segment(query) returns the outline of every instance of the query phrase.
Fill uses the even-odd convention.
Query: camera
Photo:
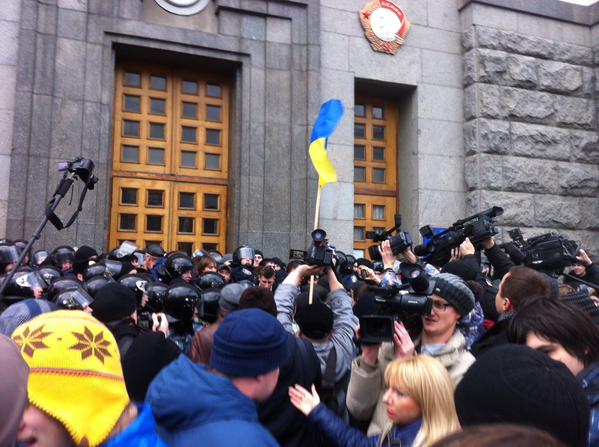
[[[400,230],[402,220],[400,214],[395,214],[395,224],[392,228],[383,231],[379,230],[366,232],[366,238],[372,240],[377,243],[377,245],[373,245],[368,248],[368,253],[372,261],[381,261],[382,259],[378,248],[380,243],[386,240],[389,240],[393,254],[396,256],[412,246],[412,240],[411,236],[408,232]],[[392,233],[397,232],[395,236]]]
[[[145,311],[138,313],[138,317],[137,326],[147,331],[152,331],[154,323],[152,317],[153,313]],[[162,317],[159,315],[157,315],[158,325],[160,325]]]
[[[368,287],[375,295],[376,314],[361,316],[360,321],[360,341],[365,344],[376,344],[386,341],[392,341],[394,332],[394,322],[402,320],[405,322],[409,319],[431,313],[432,307],[431,297],[434,287],[434,280],[427,277],[421,265],[404,262],[400,266],[402,276],[407,279],[408,283],[399,287],[382,288],[374,287]]]
[[[328,266],[333,266],[333,261],[334,251],[330,246],[326,237],[326,232],[321,229],[316,229],[311,233],[312,243],[308,248],[304,257],[304,262],[309,265]]]
[[[94,164],[92,160],[79,157],[72,161],[64,161],[58,163],[58,171],[68,171],[80,178],[85,183],[91,183],[91,186],[96,183],[97,183],[98,179],[92,175],[94,168]]]
[[[417,256],[424,256],[427,262],[439,267],[449,262],[451,255],[451,249],[458,247],[467,237],[475,246],[483,240],[497,234],[498,230],[494,222],[494,218],[503,214],[503,208],[499,207],[493,207],[479,213],[457,221],[450,227],[437,233],[428,225],[422,227],[419,231],[423,238],[424,244],[414,247],[414,251]]]

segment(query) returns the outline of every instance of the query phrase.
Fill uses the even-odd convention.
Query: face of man
[[[181,278],[184,282],[188,283],[191,281],[192,277],[192,271],[187,271],[182,274],[181,273]]]
[[[73,447],[74,444],[65,428],[57,421],[32,405],[29,405],[23,415],[18,433],[17,440],[26,446],[37,447]]]
[[[230,270],[226,269],[223,269],[218,272],[224,279],[225,281],[225,283],[229,283],[231,278]]]
[[[561,362],[575,375],[579,374],[584,368],[584,363],[579,359],[571,354],[560,344],[556,342],[553,342],[535,333],[530,332],[527,334],[526,345],[538,351],[545,353],[554,360]]]
[[[586,266],[582,264],[575,264],[572,269],[575,275],[581,277],[586,275]]]
[[[511,307],[508,299],[504,296],[503,291],[503,287],[510,275],[510,273],[506,273],[503,277],[498,288],[498,291],[495,298],[495,306],[498,313],[501,314],[505,313],[510,310]]]
[[[273,290],[272,289],[274,285],[275,279],[274,277],[270,278],[266,278],[260,275],[258,279],[259,283],[259,287],[264,288],[269,290]]]
[[[258,267],[263,259],[262,255],[258,254],[255,254],[254,256],[253,265],[254,267]]]
[[[205,267],[203,273],[216,273],[217,271],[217,265],[215,264],[209,264],[209,265]]]
[[[279,368],[276,369],[257,378],[259,385],[256,391],[256,395],[255,400],[261,402],[265,400],[272,395],[278,381],[280,370]]]
[[[144,264],[147,271],[151,270],[154,266],[156,261],[151,255],[147,254],[145,255]]]
[[[243,258],[240,260],[240,264],[243,266],[253,266],[253,259]]]
[[[434,340],[435,343],[446,343],[453,336],[458,320],[461,318],[459,313],[443,298],[437,295],[431,295],[433,303],[432,311],[430,315],[425,315],[422,317],[423,325],[423,330],[427,338]]]

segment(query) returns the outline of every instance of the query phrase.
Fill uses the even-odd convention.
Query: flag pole
[[[314,223],[314,230],[318,228],[320,209],[322,187],[319,180],[318,190],[317,191],[316,205]],[[310,278],[309,299],[309,305],[313,304],[313,299],[315,280],[315,276],[311,274]]]

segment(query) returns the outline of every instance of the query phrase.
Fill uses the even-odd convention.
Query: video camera
[[[67,171],[73,174],[80,179],[87,185],[89,189],[93,189],[93,185],[99,180],[94,176],[92,174],[94,169],[94,165],[93,161],[89,159],[84,159],[79,157],[71,161],[63,161],[58,163],[58,171]]]
[[[394,255],[396,256],[412,246],[412,240],[411,236],[408,232],[400,230],[402,220],[400,214],[395,214],[395,224],[392,228],[385,230],[370,231],[366,232],[366,238],[372,240],[377,243],[377,245],[373,245],[368,248],[370,258],[374,261],[381,261],[382,259],[378,248],[380,243],[386,240],[389,240]],[[394,231],[398,233],[394,237],[393,235]]]
[[[499,207],[493,207],[484,211],[457,221],[450,227],[436,234],[429,225],[421,227],[419,231],[424,239],[428,239],[427,243],[414,247],[414,251],[417,256],[427,256],[426,260],[431,264],[440,267],[447,263],[451,257],[451,250],[457,247],[468,237],[475,247],[484,239],[491,237],[497,234],[498,230],[493,219],[503,214],[503,208]]]
[[[558,275],[562,273],[564,268],[578,263],[577,255],[580,249],[580,243],[576,241],[567,239],[563,236],[552,232],[530,238],[525,240],[519,228],[508,232],[508,233],[513,240],[511,250],[515,247],[518,251],[517,256],[525,266],[541,271]]]
[[[304,262],[309,265],[328,266],[332,266],[333,264],[334,251],[328,243],[327,235],[325,231],[321,229],[316,229],[311,233],[312,243],[308,248],[304,257]]]
[[[434,287],[434,280],[427,277],[421,265],[403,262],[400,266],[402,276],[407,279],[408,283],[399,287],[383,288],[369,287],[375,294],[376,313],[372,315],[367,315],[360,318],[360,339],[363,344],[376,344],[386,341],[392,341],[394,332],[394,322],[402,320],[409,316],[418,316],[431,313],[432,307],[431,297]]]

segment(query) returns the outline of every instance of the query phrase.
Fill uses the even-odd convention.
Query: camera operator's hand
[[[167,338],[169,331],[169,326],[166,315],[163,313],[152,313],[151,316],[153,322],[152,331],[155,332],[162,332]]]
[[[338,280],[332,267],[330,267],[326,269],[326,271],[328,279],[328,283],[330,292],[332,292],[339,289],[344,289],[343,285]]]
[[[481,240],[480,244],[483,249],[487,250],[492,248],[495,246],[495,242],[493,237],[491,236],[482,240]]]
[[[395,349],[395,357],[398,358],[410,357],[413,356],[415,348],[412,340],[408,332],[404,327],[403,323],[399,322],[394,323],[395,332],[393,336],[393,341]]]
[[[588,266],[592,265],[592,261],[586,252],[582,249],[580,249],[579,252],[579,256],[577,256],[578,261],[579,260],[587,266]]]
[[[406,261],[410,263],[415,264],[417,263],[417,259],[416,255],[412,252],[412,247],[407,247],[402,253]]]
[[[459,247],[460,258],[462,258],[468,255],[472,255],[475,254],[475,248],[469,238],[466,238]]]
[[[302,264],[290,273],[287,276],[283,282],[283,284],[290,284],[296,287],[300,287],[304,277],[317,274],[321,271],[321,266],[311,266],[306,264]]]
[[[381,280],[376,274],[373,269],[371,269],[368,267],[363,265],[358,267],[360,271],[360,278],[364,280],[367,280],[375,282],[378,284]]]
[[[395,263],[395,257],[392,251],[389,240],[384,240],[378,248],[382,258],[383,264],[385,269],[389,268],[393,268]]]

